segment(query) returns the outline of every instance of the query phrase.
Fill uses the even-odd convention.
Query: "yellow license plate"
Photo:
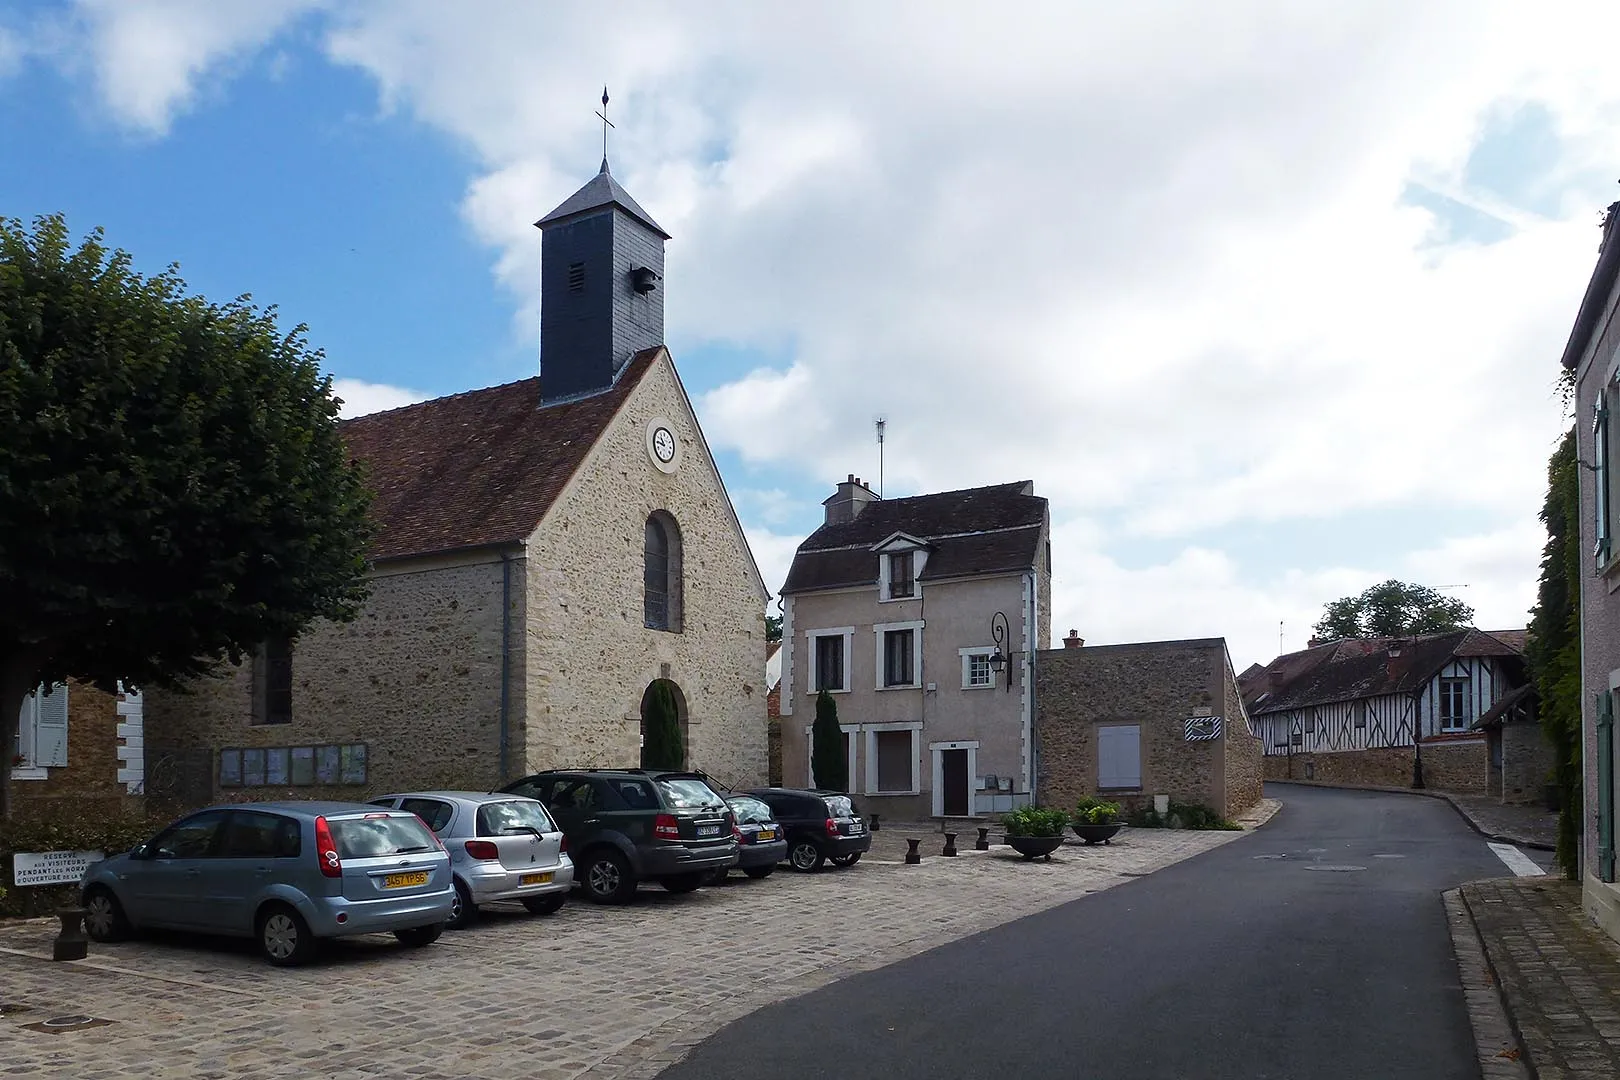
[[[429,881],[429,872],[425,871],[402,873],[384,876],[383,883],[385,889],[390,889],[426,885]]]
[[[776,835],[775,830],[760,830],[755,838],[759,841],[770,841],[775,839]]]
[[[549,883],[553,880],[553,873],[548,872],[544,873],[528,874],[520,876],[520,885],[525,886]]]

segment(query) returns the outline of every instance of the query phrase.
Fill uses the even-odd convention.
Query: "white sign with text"
[[[105,858],[101,851],[57,851],[42,853],[15,853],[13,871],[14,884],[19,887],[80,882],[90,864]]]

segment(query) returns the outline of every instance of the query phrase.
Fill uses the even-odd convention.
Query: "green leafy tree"
[[[1540,516],[1549,534],[1542,555],[1537,601],[1531,613],[1526,653],[1531,676],[1537,689],[1539,726],[1554,748],[1554,781],[1561,790],[1561,808],[1556,848],[1557,863],[1571,879],[1577,878],[1582,800],[1582,701],[1580,655],[1580,584],[1579,499],[1574,430],[1567,433],[1549,461],[1547,496]]]
[[[644,716],[644,734],[641,767],[653,769],[680,769],[684,767],[684,751],[677,704],[668,682],[659,678],[652,685]]]
[[[812,731],[812,772],[816,788],[841,792],[848,790],[847,759],[842,732],[838,720],[836,702],[826,690],[821,690],[816,698],[816,713]]]
[[[301,326],[286,334],[245,296],[222,305],[188,294],[175,266],[150,278],[132,271],[130,255],[104,247],[99,229],[74,248],[62,216],[47,216],[32,223],[0,219],[0,747],[13,747],[21,702],[38,684],[73,677],[101,687],[175,686],[241,657],[269,637],[294,637],[315,619],[352,620],[366,595],[369,494],[339,435],[337,401]],[[0,768],[0,814],[10,813],[9,768]]]
[[[782,640],[783,616],[767,615],[765,619],[766,629],[766,641],[771,642]]]
[[[1313,631],[1316,637],[1324,639],[1388,636],[1407,636],[1461,629],[1471,624],[1474,613],[1471,607],[1459,599],[1444,596],[1433,588],[1391,580],[1370,587],[1357,596],[1345,597],[1327,604]]]

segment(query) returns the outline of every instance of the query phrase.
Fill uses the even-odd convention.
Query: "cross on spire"
[[[604,173],[609,172],[608,159],[608,129],[615,127],[606,115],[609,102],[608,88],[604,85],[601,101],[602,109],[594,114],[603,121],[603,157],[600,171]]]

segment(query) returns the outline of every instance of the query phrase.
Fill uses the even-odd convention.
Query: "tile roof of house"
[[[531,534],[611,420],[662,351],[659,346],[636,353],[610,391],[541,408],[540,378],[457,394],[346,421],[340,427],[350,453],[365,463],[368,482],[376,493],[371,512],[379,528],[370,555],[377,561],[451,550],[519,542]]]
[[[1509,714],[1523,706],[1527,707],[1529,717],[1534,718],[1534,706],[1537,700],[1535,684],[1529,683],[1509,691],[1496,701],[1471,727],[1481,729],[1499,726],[1508,718]]]
[[[1286,711],[1312,705],[1399,693],[1414,693],[1455,657],[1514,657],[1523,653],[1493,635],[1473,629],[1401,639],[1386,638],[1342,639],[1276,658],[1258,677],[1246,672],[1240,683],[1246,706],[1255,714]],[[1388,649],[1399,640],[1399,656],[1391,657]]]
[[[1620,228],[1620,202],[1615,202],[1608,207],[1603,223],[1603,236],[1599,246],[1599,254],[1584,294],[1561,360],[1566,369],[1575,370],[1588,347],[1600,333],[1609,296],[1620,273],[1620,243],[1616,243],[1616,235]]]
[[[822,525],[799,546],[782,590],[784,594],[875,583],[879,577],[879,558],[873,547],[896,533],[904,533],[928,543],[929,553],[921,581],[1022,570],[1035,566],[1048,500],[1034,495],[1031,481],[870,502],[853,521]]]

